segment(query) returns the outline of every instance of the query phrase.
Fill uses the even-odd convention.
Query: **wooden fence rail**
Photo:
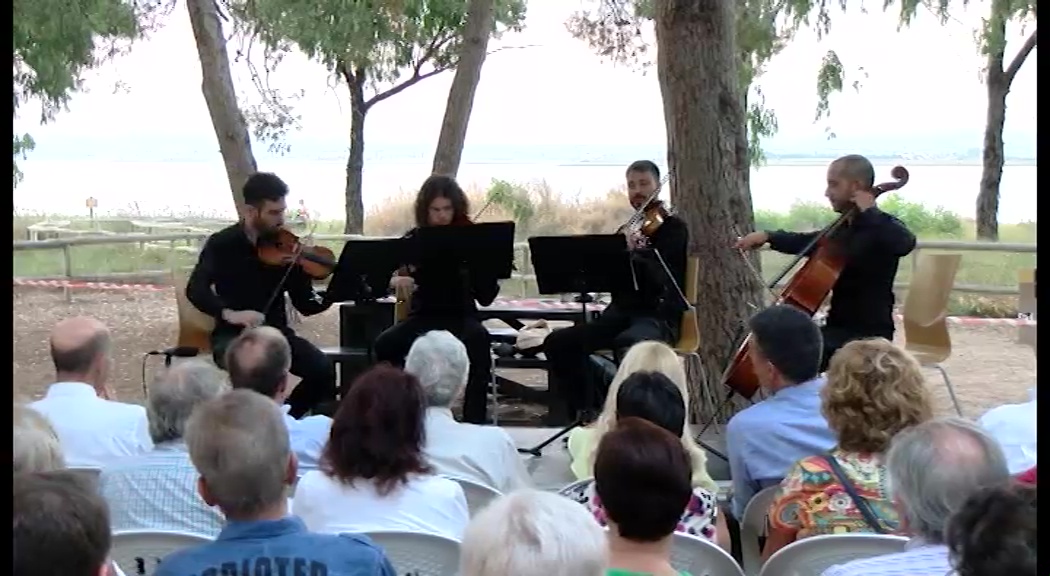
[[[180,232],[160,234],[144,234],[140,233],[13,241],[13,252],[36,250],[61,250],[63,254],[63,276],[19,278],[23,280],[59,280],[89,282],[104,282],[140,280],[146,278],[170,279],[186,269],[178,264],[176,252],[195,251],[208,236],[209,232]],[[164,249],[164,243],[171,253],[169,270],[147,270],[136,272],[110,273],[78,276],[73,274],[71,247],[134,244]],[[996,252],[1018,254],[1036,254],[1036,244],[959,241],[919,241],[911,261],[913,274],[918,261],[917,255],[923,250],[974,252]],[[1018,295],[1018,285],[995,286],[967,284],[955,284],[954,292],[999,295]],[[527,284],[534,280],[526,242],[515,243],[516,254],[524,264],[521,272],[515,272],[512,277],[521,280],[521,292],[525,295]],[[367,238],[359,235],[333,234],[318,234],[313,237],[318,241],[342,241]],[[908,282],[897,282],[894,287],[907,290]]]

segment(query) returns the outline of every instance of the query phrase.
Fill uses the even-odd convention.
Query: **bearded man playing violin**
[[[466,269],[431,269],[406,262],[390,280],[390,290],[400,294],[411,294],[411,303],[407,318],[384,331],[372,345],[376,361],[401,367],[415,339],[430,330],[447,330],[465,344],[469,360],[468,378],[463,400],[463,421],[474,424],[486,423],[486,400],[492,367],[490,335],[480,320],[477,304],[491,305],[501,288],[496,280],[471,277]],[[468,199],[454,178],[434,174],[424,182],[416,197],[414,207],[416,227],[404,236],[411,237],[418,228],[437,226],[458,226],[471,224]]]
[[[294,308],[306,317],[328,310],[331,304],[314,291],[312,279],[297,262],[278,265],[264,263],[258,256],[258,249],[283,228],[288,186],[272,173],[256,173],[249,178],[243,188],[245,206],[241,221],[211,235],[202,248],[198,261],[189,278],[186,290],[187,299],[200,311],[215,318],[216,324],[211,336],[213,357],[218,367],[225,368],[225,353],[229,344],[242,330],[266,324],[281,331],[290,344],[292,360],[290,372],[302,379],[288,398],[289,414],[298,419],[319,404],[335,397],[335,369],[331,362],[316,346],[299,336],[289,327],[284,296],[286,292]]]
[[[596,408],[602,399],[588,396],[601,382],[595,382],[595,370],[590,369],[589,355],[600,350],[611,350],[618,364],[628,348],[641,341],[661,341],[672,345],[678,338],[680,320],[686,307],[677,288],[684,288],[689,232],[685,221],[669,213],[652,235],[646,238],[637,231],[626,231],[637,289],[612,294],[612,301],[594,321],[553,331],[544,341],[544,351],[549,364],[548,375],[556,381],[555,389],[560,391],[571,416]],[[638,211],[659,193],[660,169],[651,161],[641,160],[633,163],[626,170],[628,198],[632,208]]]
[[[870,337],[881,337],[892,341],[895,330],[893,316],[895,300],[893,286],[900,259],[911,253],[916,246],[916,238],[897,217],[881,211],[875,204],[874,168],[868,159],[859,155],[848,155],[834,161],[828,166],[826,195],[834,211],[840,214],[852,213],[841,227],[834,231],[828,240],[841,249],[846,262],[833,287],[829,310],[823,329],[824,350],[820,371],[825,371],[831,356],[848,341]],[[735,247],[742,250],[756,249],[768,243],[771,249],[787,254],[799,255],[820,232],[801,233],[778,230],[753,232],[737,240]]]

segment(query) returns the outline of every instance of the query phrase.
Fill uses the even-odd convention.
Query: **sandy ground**
[[[111,383],[121,400],[134,402],[142,401],[142,357],[145,352],[171,346],[177,329],[174,297],[171,292],[106,292],[79,290],[73,292],[71,302],[67,302],[61,290],[16,287],[13,299],[13,390],[16,401],[39,398],[53,377],[47,342],[50,329],[59,319],[73,315],[91,315],[105,322],[112,330],[114,359]],[[1016,343],[1017,329],[1009,326],[956,326],[952,327],[953,356],[944,364],[967,417],[975,417],[992,407],[1005,403],[1024,401],[1028,389],[1036,385],[1036,361],[1033,349]],[[320,345],[337,345],[338,317],[335,309],[307,320],[296,329],[301,335]],[[947,414],[952,410],[946,389],[938,373],[930,369],[928,379],[940,413]],[[530,385],[544,385],[545,376],[542,371],[502,370],[501,374]],[[507,409],[525,423],[544,411],[538,407],[508,405]],[[155,357],[147,361],[147,379],[164,361]]]

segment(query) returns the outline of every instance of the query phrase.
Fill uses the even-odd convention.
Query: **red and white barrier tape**
[[[157,292],[171,290],[172,286],[152,284],[127,284],[57,280],[37,280],[13,278],[14,286],[59,288],[143,292]],[[499,298],[488,308],[518,308],[558,310],[577,309],[580,305],[574,302],[563,302],[559,300],[538,298],[515,299]],[[951,324],[964,325],[1037,326],[1036,320],[1025,318],[993,318],[949,316],[946,321]],[[605,307],[603,303],[588,304],[589,308],[599,310]],[[900,321],[902,316],[898,314],[894,317]]]

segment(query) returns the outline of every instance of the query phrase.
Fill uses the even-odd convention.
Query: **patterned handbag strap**
[[[884,528],[882,524],[871,509],[869,504],[866,499],[857,494],[853,485],[848,478],[845,472],[835,457],[831,454],[827,454],[822,456],[827,462],[840,483],[846,491],[869,527],[879,534],[888,534],[890,531]]]

